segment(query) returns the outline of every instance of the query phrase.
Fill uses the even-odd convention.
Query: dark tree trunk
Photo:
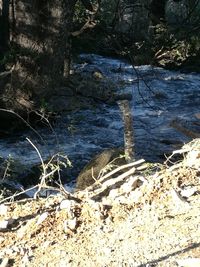
[[[15,69],[12,75],[12,87],[28,90],[30,94],[44,95],[51,91],[53,88],[58,87],[64,76],[66,77],[69,72],[69,66],[68,66],[70,54],[69,38],[71,30],[74,7],[76,0],[15,0],[15,22],[16,20],[15,31],[13,34],[13,40],[17,50],[17,57]]]
[[[10,1],[8,0],[2,0],[2,4],[0,16],[0,58],[2,58],[3,54],[8,50],[9,44],[9,7]]]

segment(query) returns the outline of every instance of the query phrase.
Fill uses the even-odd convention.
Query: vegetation
[[[81,52],[92,52],[129,58],[132,64],[154,64],[169,68],[183,68],[190,71],[199,71],[200,41],[200,0],[92,0],[61,0],[50,1],[33,0],[29,1],[21,0],[15,1],[3,0],[0,6],[0,106],[0,119],[4,128],[15,129],[13,122],[19,125],[19,120],[26,124],[26,118],[30,123],[39,116],[43,119],[48,110],[52,116],[64,104],[76,108],[80,105],[79,97],[84,91],[88,100],[84,100],[83,105],[88,106],[95,90],[97,100],[105,101],[112,98],[112,90],[107,90],[105,79],[102,75],[93,75],[94,81],[84,81],[80,76],[70,75],[71,59]],[[56,99],[56,108],[48,102],[52,94]],[[101,96],[101,91],[107,91],[107,96]],[[103,84],[106,90],[98,90]],[[105,80],[104,85],[100,80]],[[18,120],[16,120],[16,112]]]
[[[44,1],[34,0],[27,2],[23,0],[17,1],[3,0],[0,6],[0,71],[9,71],[0,80],[1,93],[0,104],[1,108],[13,110],[24,116],[27,110],[39,109],[38,105],[42,98],[46,104],[46,99],[58,88],[63,85],[67,86],[70,75],[71,57],[82,52],[89,52],[126,57],[134,64],[154,64],[169,68],[181,68],[198,71],[200,67],[198,61],[200,53],[200,0],[101,0]]]
[[[165,67],[172,67],[174,68],[182,66],[191,65],[191,59],[194,66],[195,60],[196,57],[196,65],[193,69],[199,71],[199,67],[197,59],[199,55],[199,49],[200,5],[199,1],[165,1],[147,1],[143,0],[127,1],[109,1],[105,0],[101,2],[101,7],[96,17],[96,27],[82,35],[72,41],[76,51],[83,51],[101,53],[109,55],[112,54],[134,58],[134,64],[159,64]]]
[[[19,88],[28,88],[29,94],[46,94],[46,90],[52,90],[63,77],[68,77],[70,68],[71,48],[71,40],[74,53],[82,51],[121,55],[133,58],[136,64],[150,63],[176,67],[188,62],[190,57],[194,63],[194,58],[199,56],[200,36],[199,32],[200,24],[200,0],[165,0],[160,1],[152,0],[111,0],[94,1],[85,0],[79,1],[75,0],[71,1],[31,1],[29,4],[22,0],[18,2],[6,0],[2,2],[0,13],[0,26],[1,31],[0,46],[0,60],[2,70],[11,66],[5,64],[11,61],[15,64],[15,70],[12,74],[12,82]],[[19,80],[24,80],[20,84]],[[45,68],[50,65],[53,67]]]
[[[37,156],[39,163],[34,166],[29,165],[29,157],[23,152],[19,152],[28,159],[23,164],[11,155],[6,159],[0,157],[0,233],[0,266],[153,266],[194,266],[194,260],[200,267],[199,250],[200,238],[199,234],[200,194],[199,175],[200,163],[200,139],[196,139],[177,150],[161,164],[147,162],[143,159],[135,161],[135,157],[131,110],[128,105],[132,95],[121,96],[115,95],[116,83],[111,81],[99,70],[92,70],[89,76],[71,71],[71,61],[82,52],[96,53],[129,59],[133,65],[144,64],[158,65],[166,68],[181,69],[188,71],[200,71],[200,0],[28,0],[1,0],[0,6],[0,135],[13,133],[19,123],[26,125],[37,135],[39,142],[33,143],[30,136],[26,140]],[[49,121],[49,115],[53,119],[64,111],[76,111],[80,106],[92,109],[100,101],[107,104],[113,102],[119,104],[124,122],[124,148],[106,149],[90,161],[76,179],[76,190],[72,194],[68,187],[64,188],[62,177],[68,184],[67,175],[63,171],[72,167],[78,168],[76,162],[70,161],[66,155],[59,152],[54,155],[52,136],[56,138],[56,149],[61,150],[62,142],[68,142],[68,131],[73,135],[80,130],[77,126],[79,120],[83,123],[90,120],[98,130],[103,124],[101,120],[94,120],[85,113],[69,118],[62,124],[61,137],[57,136]],[[170,123],[173,128],[190,137],[199,137],[198,132],[190,131],[175,119]],[[75,144],[72,137],[74,152],[78,154],[77,161],[88,160],[82,149],[82,141]],[[38,133],[33,126],[36,120],[35,124],[43,122],[51,131],[50,140],[44,141],[42,135],[46,135],[47,128]],[[87,133],[80,131],[84,137],[85,146],[97,149],[95,140],[95,146],[88,141]],[[161,90],[152,94],[154,98],[166,98]],[[15,136],[8,146],[23,147],[25,142],[15,145]],[[50,147],[48,155],[44,156],[41,144]],[[114,125],[117,134],[112,137],[118,139],[120,126]],[[119,68],[110,70],[118,75],[124,69]],[[109,131],[109,121],[102,126]],[[177,144],[163,139],[162,143]],[[86,124],[87,129],[93,134],[93,129]],[[127,81],[119,80],[119,87]],[[155,112],[156,120],[159,116],[160,110]],[[199,120],[200,113],[193,114]],[[149,131],[146,138],[155,131]],[[191,94],[186,97],[195,99]],[[13,185],[17,181],[20,187]],[[142,149],[147,144],[142,142]],[[105,142],[101,148],[106,148]],[[147,149],[152,152],[148,144]]]

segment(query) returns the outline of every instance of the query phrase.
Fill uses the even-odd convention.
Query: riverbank
[[[21,266],[25,265],[32,266],[107,266],[175,266],[199,266],[200,256],[199,245],[200,241],[199,230],[200,191],[198,174],[200,165],[199,157],[200,153],[200,140],[196,139],[179,150],[173,153],[183,155],[183,160],[171,164],[173,157],[169,158],[166,164],[151,168],[142,161],[138,161],[127,169],[124,168],[123,174],[113,179],[101,177],[101,183],[97,183],[86,190],[71,194],[66,191],[58,195],[35,200],[31,199],[22,201],[1,203],[0,208],[0,256],[2,266]]]
[[[126,99],[131,100],[132,96],[133,95],[116,92],[116,84],[106,73],[101,73],[101,66],[94,66],[92,71],[87,69],[87,65],[93,64],[93,59],[86,56],[86,61],[82,60],[80,56],[75,58],[76,63],[72,67],[77,66],[86,70],[85,72],[79,69],[78,73],[72,69],[72,73],[68,79],[62,81],[62,86],[56,87],[48,94],[28,96],[25,92],[21,93],[16,96],[15,93],[9,90],[9,79],[12,70],[1,73],[1,84],[0,84],[2,96],[0,102],[1,109],[0,114],[1,125],[0,130],[0,136],[6,136],[13,133],[14,131],[27,128],[28,124],[41,126],[46,124],[46,118],[53,121],[55,113],[70,112],[86,108],[93,108],[97,102],[108,103],[116,103],[117,100]],[[120,63],[118,69],[112,69],[119,74],[123,72],[123,68],[121,69],[120,65],[129,65],[134,71],[141,68],[144,65],[150,65],[154,68],[160,67],[166,70],[176,71],[180,71],[180,73],[200,73],[200,68],[198,56],[185,57],[177,51],[177,47],[173,48],[175,49],[167,50],[164,48],[159,50],[155,55],[147,51],[131,56],[130,53],[118,54],[118,51],[112,53]],[[109,56],[110,54],[99,50],[100,54],[101,54]],[[123,81],[119,81],[123,83],[117,85],[118,86],[124,87]],[[10,104],[13,98],[15,99],[11,108]],[[113,57],[107,57],[111,62],[113,61]],[[140,75],[140,71],[138,71],[138,79],[142,78]],[[97,58],[102,56],[96,55]],[[95,54],[93,54],[95,59]]]
[[[133,67],[127,63],[118,59],[107,58],[92,54],[82,54],[74,68],[74,79],[67,85],[57,89],[48,99],[42,101],[41,115],[46,113],[46,111],[53,112],[58,108],[59,112],[51,121],[44,117],[45,127],[40,127],[37,123],[34,131],[29,128],[20,132],[13,131],[11,135],[0,138],[0,147],[2,160],[1,169],[2,176],[12,182],[17,182],[26,189],[38,183],[42,170],[40,158],[32,145],[27,141],[27,137],[39,150],[46,165],[53,155],[61,154],[68,157],[72,165],[61,170],[62,182],[67,185],[70,181],[74,182],[85,165],[96,155],[107,149],[123,147],[123,124],[119,108],[116,103],[118,99],[130,99],[130,106],[132,111],[136,154],[137,159],[143,158],[149,162],[164,162],[165,154],[169,155],[174,149],[180,148],[182,144],[189,141],[193,136],[198,137],[199,127],[199,74],[187,74],[171,71],[156,67],[146,66]]]
[[[126,61],[133,66],[150,65],[157,67],[161,67],[167,70],[178,71],[185,73],[200,73],[200,66],[199,57],[200,57],[198,36],[196,40],[185,40],[185,38],[178,40],[172,33],[171,40],[169,37],[169,33],[167,32],[160,35],[154,37],[151,41],[147,40],[139,41],[135,43],[128,39],[131,37],[124,40],[119,37],[113,38],[109,36],[98,34],[100,33],[94,31],[82,36],[77,39],[73,41],[74,49],[74,55],[79,54],[84,52],[88,54],[92,53],[101,55],[105,57],[116,58]]]

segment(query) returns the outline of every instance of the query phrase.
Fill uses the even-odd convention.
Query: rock
[[[0,230],[2,231],[8,228],[15,220],[11,218],[7,220],[4,220],[0,221]]]
[[[69,231],[74,231],[76,228],[77,224],[77,220],[78,219],[74,218],[73,219],[65,221],[64,224],[64,230],[67,234],[69,229]]]
[[[120,192],[118,188],[114,189],[113,189],[109,192],[109,196],[108,197],[112,199],[114,199],[119,196]]]
[[[1,263],[0,266],[1,267],[5,267],[9,266],[9,258],[4,258]]]
[[[103,74],[99,71],[95,71],[93,74],[93,77],[96,79],[103,79],[104,78]]]
[[[141,179],[140,181],[139,177],[135,176],[137,177],[131,176],[120,188],[121,193],[126,193],[126,194],[131,192],[133,190],[138,187],[139,183],[141,183]]]
[[[10,156],[9,156],[5,158],[0,158],[0,193],[2,190],[4,197],[9,196],[9,192],[10,190],[12,195],[13,194],[17,192],[22,191],[21,188],[23,178],[33,172],[30,170],[30,166],[27,166],[19,160]],[[34,178],[36,175],[36,173],[34,173]],[[28,179],[30,181],[29,176]]]
[[[185,161],[185,165],[188,167],[192,168],[199,169],[200,159],[200,154],[199,150],[191,150],[193,151],[189,151],[186,157]]]
[[[4,221],[0,221],[0,230],[4,230],[7,229],[9,221],[8,223],[8,220],[2,220]]]
[[[48,216],[49,215],[48,212],[44,212],[46,213],[41,214],[38,219],[36,224],[38,225],[41,224],[45,219],[46,221],[46,219]]]
[[[189,208],[190,206],[189,202],[187,202],[187,200],[180,195],[175,189],[172,189],[170,193],[171,193],[172,200],[174,204],[174,208],[177,209],[185,208]]]
[[[43,171],[42,167],[41,162],[40,162],[28,167],[24,168],[23,174],[20,168],[18,170],[18,175],[15,179],[25,188],[29,187],[33,185],[37,185],[40,182]],[[49,173],[53,171],[52,166],[57,166],[60,161],[60,163],[59,167],[62,172],[61,177],[62,178],[64,174],[64,170],[66,170],[66,166],[69,166],[69,161],[65,158],[61,156],[57,155],[56,157],[52,158],[43,158],[44,162],[44,164],[49,167],[47,168],[46,169],[46,173]],[[57,181],[58,177],[58,172],[56,171],[50,175],[46,181],[45,181],[47,185],[55,185],[53,181]],[[48,163],[51,162],[51,164]]]
[[[117,91],[116,85],[111,79],[105,78],[101,76],[99,71],[97,71],[92,74],[88,73],[83,73],[74,75],[73,80],[73,85],[75,89],[76,95],[77,96],[79,96],[86,97],[88,101],[88,99],[92,99],[94,100],[101,101],[109,103],[116,102],[117,100],[132,99],[132,95],[127,93],[123,94]],[[94,73],[96,73],[95,77]]]
[[[95,104],[94,103],[91,99],[87,99],[86,97],[82,96],[65,96],[55,95],[50,98],[47,105],[48,105],[48,109],[54,112],[58,112],[71,111],[83,108],[88,108]]]
[[[183,188],[180,192],[180,193],[182,197],[188,198],[195,194],[198,190],[196,187],[185,187],[187,188]]]
[[[135,190],[131,192],[130,191],[129,198],[132,203],[138,203],[140,201],[143,196],[143,195],[142,191],[135,189],[137,190]]]
[[[154,93],[154,97],[157,99],[164,99],[168,98],[166,93],[162,91],[157,91]]]
[[[127,204],[127,202],[128,198],[126,196],[122,195],[123,196],[118,196],[115,200],[116,203]]]
[[[95,105],[96,101],[101,101],[111,103],[115,102],[118,100],[128,99],[128,100],[132,99],[132,94],[122,94],[117,91],[116,85],[109,79],[104,77],[100,71],[95,71],[92,73],[76,73],[70,76],[70,79],[66,80],[66,81],[63,87],[57,88],[50,94],[44,97],[45,105],[45,110],[52,112],[61,112],[65,111],[67,112],[79,109],[91,107]],[[38,110],[42,107],[38,106]]]
[[[80,173],[77,178],[76,187],[77,190],[83,190],[87,187],[95,182],[95,179],[98,179],[99,174],[109,163],[115,159],[114,164],[121,165],[125,164],[126,162],[124,157],[119,158],[117,158],[124,154],[123,149],[119,148],[113,148],[111,149],[107,149],[100,153],[95,156],[83,169]]]
[[[176,264],[177,263],[179,267],[200,267],[200,258],[187,258],[189,259],[184,259],[176,260]]]
[[[0,207],[0,216],[5,215],[6,215],[8,210],[8,206],[7,206],[3,204],[1,204]]]
[[[71,209],[73,209],[75,206],[75,201],[74,200],[70,200],[67,199],[63,200],[60,204],[60,209],[63,210],[61,209],[66,209],[68,213],[69,211],[70,213]]]

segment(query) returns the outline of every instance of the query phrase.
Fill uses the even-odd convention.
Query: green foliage
[[[85,20],[85,19],[87,12],[83,5],[80,1],[77,1],[75,6],[75,10],[73,20],[75,24],[79,23],[83,23]]]
[[[90,13],[81,2],[82,1],[77,1],[75,7],[73,21],[75,25],[75,26],[79,24],[82,24],[87,20],[88,16]],[[90,1],[90,2],[94,7],[96,3],[96,1],[92,0],[94,1]]]
[[[110,27],[114,21],[116,8],[117,1],[115,0],[104,0],[103,2],[102,0],[101,8],[99,14],[99,19],[101,24],[106,27]]]
[[[48,103],[43,97],[40,102],[40,112],[45,113],[48,109]]]

